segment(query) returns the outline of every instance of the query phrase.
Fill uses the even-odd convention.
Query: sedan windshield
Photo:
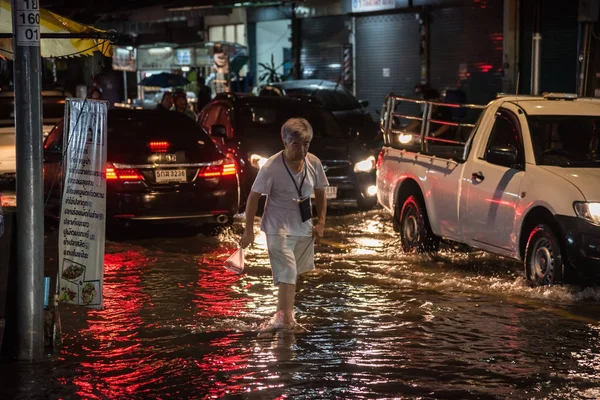
[[[529,116],[528,120],[537,165],[568,167],[600,167],[599,145],[600,117],[592,116]]]
[[[309,107],[299,104],[295,107],[279,107],[263,105],[251,105],[240,107],[235,109],[236,119],[236,131],[242,136],[252,137],[275,138],[280,137],[281,126],[290,118],[304,118],[308,120],[313,129],[313,137],[318,138],[329,138],[333,137],[340,138],[345,137],[341,128],[337,120],[329,113],[325,110],[317,107]]]
[[[347,91],[344,87],[340,86],[333,88],[318,88],[311,87],[303,88],[292,88],[286,89],[286,95],[299,95],[312,96],[322,105],[331,111],[343,111],[347,110],[360,109],[361,107],[360,103],[355,99],[351,93]]]

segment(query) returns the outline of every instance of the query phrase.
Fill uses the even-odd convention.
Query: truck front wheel
[[[405,201],[401,209],[399,221],[400,228],[401,244],[404,252],[411,253],[415,253],[436,252],[439,248],[439,239],[432,232],[427,216],[425,208],[421,199],[412,194]]]
[[[527,281],[534,286],[550,285],[561,282],[563,278],[563,265],[562,254],[560,244],[555,234],[550,226],[546,224],[539,224],[533,228],[529,236],[526,248],[525,265],[525,272]]]

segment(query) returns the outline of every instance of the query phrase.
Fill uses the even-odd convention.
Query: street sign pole
[[[41,360],[43,356],[43,342],[44,322],[43,315],[44,235],[42,173],[41,77],[40,22],[39,0],[12,0],[14,67],[13,81],[15,96],[15,111],[17,170],[16,190],[17,194],[17,302],[17,357],[21,360]]]

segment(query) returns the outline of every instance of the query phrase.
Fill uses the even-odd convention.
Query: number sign
[[[38,0],[15,0],[13,4],[16,4],[17,10],[16,21],[16,41],[18,46],[29,46],[40,47],[40,25],[39,2]]]

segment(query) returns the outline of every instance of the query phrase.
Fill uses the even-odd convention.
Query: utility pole
[[[296,4],[292,2],[291,9],[291,20],[292,42],[292,55],[294,63],[293,70],[293,75],[294,79],[302,79],[301,68],[301,34],[300,19],[297,18],[296,11]]]
[[[44,234],[42,176],[41,72],[40,25],[39,0],[12,0],[14,66],[13,83],[15,95],[15,108],[17,175],[16,183],[17,203],[17,269],[16,327],[17,331],[17,357],[21,360],[39,360],[43,358],[44,303],[43,299],[44,249]]]
[[[542,40],[541,29],[541,0],[536,0],[535,7],[535,16],[532,43],[532,52],[531,75],[531,95],[539,95],[540,87],[541,50],[541,44]]]
[[[429,67],[430,63],[430,58],[429,60],[430,53],[429,49],[430,45],[430,10],[425,6],[422,11],[417,16],[419,21],[420,43],[420,56],[421,60],[420,77],[420,83],[424,85],[429,85],[430,69]]]

